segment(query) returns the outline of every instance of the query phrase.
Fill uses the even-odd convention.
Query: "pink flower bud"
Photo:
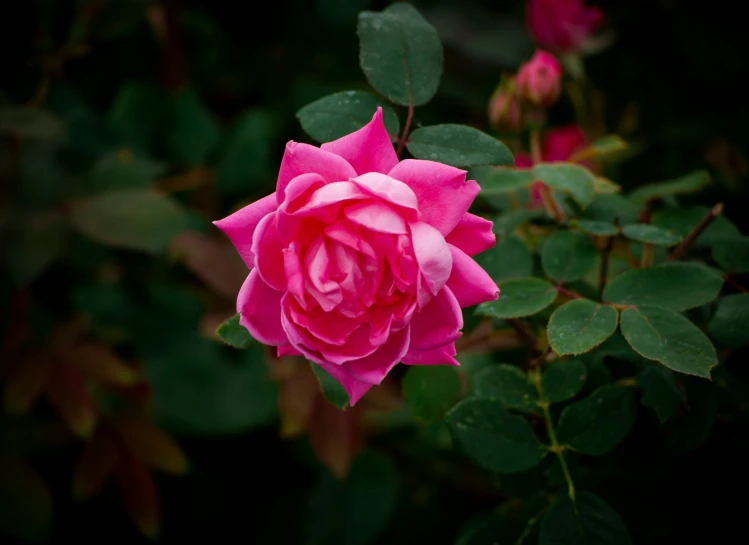
[[[524,100],[536,106],[545,107],[550,106],[557,101],[561,93],[562,67],[554,56],[544,51],[538,50],[528,62],[521,66],[517,79],[517,88],[519,96]]]
[[[600,26],[605,18],[603,13],[598,7],[588,7],[584,5],[584,0],[528,0],[526,14],[529,31],[536,42],[543,48],[559,53],[575,53],[584,49],[586,43],[591,36]]]
[[[515,94],[504,86],[500,86],[491,97],[488,108],[488,114],[490,125],[496,129],[501,131],[512,132],[517,132],[521,130],[523,125],[523,120],[522,113],[519,102]]]

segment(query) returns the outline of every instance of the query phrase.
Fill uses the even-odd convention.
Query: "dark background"
[[[226,0],[166,0],[176,11],[183,43],[163,53],[143,19],[118,16],[95,25],[87,56],[70,60],[54,76],[51,102],[72,90],[91,111],[104,116],[123,81],[156,81],[170,89],[190,82],[217,118],[227,124],[249,109],[263,111],[272,121],[264,136],[269,152],[261,155],[248,188],[225,188],[212,195],[214,209],[224,213],[236,204],[270,192],[285,141],[308,141],[293,114],[302,106],[324,94],[368,85],[359,70],[356,13],[361,9],[381,10],[389,2],[360,0],[316,0],[255,3]],[[707,205],[724,199],[727,215],[745,232],[749,231],[749,216],[745,212],[749,175],[745,152],[749,150],[747,94],[749,83],[745,21],[740,4],[715,1],[710,4],[672,0],[601,1],[615,42],[605,50],[586,59],[587,74],[605,98],[602,110],[607,130],[620,132],[638,152],[617,167],[615,180],[627,189],[649,182],[676,177],[696,168],[709,168],[715,182],[709,191],[690,200]],[[275,419],[244,434],[213,438],[179,437],[193,468],[185,477],[156,477],[163,500],[162,543],[337,543],[311,539],[309,527],[336,515],[326,499],[340,492],[310,453],[306,439],[279,441]],[[627,522],[635,543],[677,543],[704,533],[719,543],[743,526],[749,440],[745,422],[717,419],[706,446],[672,458],[655,438],[654,425],[641,413],[642,425],[610,456],[591,462],[592,471],[582,473],[580,486],[603,495]],[[502,72],[513,71],[534,50],[523,26],[523,1],[465,1],[420,1],[414,3],[438,28],[445,44],[445,76],[438,96],[415,114],[415,123],[464,122],[488,131],[485,106]],[[370,446],[395,460],[401,483],[395,515],[374,543],[454,543],[459,530],[472,515],[489,510],[505,497],[503,491],[483,495],[429,470],[417,460],[459,455],[419,449],[407,432],[399,432]],[[3,102],[24,102],[35,93],[40,81],[40,67],[29,61],[65,41],[74,17],[83,1],[32,0],[6,3],[0,9],[0,86]],[[37,468],[47,480],[55,501],[51,542],[146,543],[132,526],[115,488],[108,485],[99,497],[79,504],[68,497],[70,473],[81,446],[70,444],[42,457]],[[69,290],[76,282],[72,272],[52,272],[35,281],[34,289],[42,293]],[[563,103],[551,113],[554,123],[572,122],[571,109]],[[94,141],[73,159],[85,162],[107,143]],[[132,275],[149,266],[133,256]],[[746,353],[736,352],[733,365],[745,363]],[[430,490],[425,499],[416,493],[425,486]]]

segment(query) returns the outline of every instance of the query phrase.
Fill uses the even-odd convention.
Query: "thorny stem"
[[[403,131],[399,140],[397,149],[396,153],[399,159],[402,154],[404,150],[407,141],[407,137],[409,132],[413,117],[414,111],[414,107],[413,103],[409,99],[408,111],[406,120]]]
[[[532,352],[536,349],[536,342],[534,337],[530,331],[519,320],[512,318],[507,320],[508,323],[512,328],[517,333],[519,338],[525,343]]]
[[[549,216],[561,223],[566,222],[566,216],[564,212],[553,196],[548,187],[542,181],[539,186],[544,207]],[[540,129],[533,129],[530,134],[530,145],[532,161],[534,165],[542,162],[541,135]]]
[[[550,403],[544,396],[541,380],[541,374],[537,369],[528,374],[530,379],[534,385],[538,393],[539,400],[537,404],[542,411],[551,445],[548,449],[556,455],[562,469],[568,488],[568,494],[573,504],[576,515],[578,514],[578,509],[576,501],[575,488],[571,475],[564,456],[564,447],[560,445],[556,435],[556,431],[549,411]]]
[[[652,244],[644,243],[643,248],[643,252],[640,264],[641,268],[648,268],[652,265],[653,257],[653,248]]]
[[[599,279],[598,283],[599,289],[599,296],[602,297],[605,286],[606,286],[608,274],[609,260],[610,254],[614,244],[614,237],[607,237],[606,244],[600,252],[601,261],[601,265],[599,273]],[[619,224],[617,220],[615,224]]]
[[[732,274],[729,274],[725,276],[725,281],[740,292],[741,293],[749,293],[749,291],[743,286],[738,282],[735,279]]]
[[[573,299],[578,299],[583,298],[581,295],[565,288],[558,284],[555,288],[558,293],[562,295],[564,295]]]
[[[670,261],[679,259],[686,251],[690,249],[697,239],[709,226],[716,218],[722,214],[724,206],[724,203],[718,203],[706,214],[694,228],[684,239],[681,243],[667,258]]]

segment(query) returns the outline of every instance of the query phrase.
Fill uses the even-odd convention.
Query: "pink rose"
[[[526,14],[529,31],[537,43],[542,47],[561,54],[577,52],[583,48],[588,39],[598,28],[604,20],[603,12],[598,7],[586,7],[583,0],[528,0]]]
[[[568,125],[562,127],[552,128],[545,132],[542,144],[542,161],[551,162],[566,161],[577,151],[583,148],[588,144],[588,140],[580,127],[576,125]],[[530,186],[531,204],[541,206],[543,202],[541,194],[541,182],[535,182]],[[515,166],[521,168],[531,168],[533,164],[531,157],[523,153],[517,153],[515,157]],[[592,164],[582,163],[587,167],[594,171]]]
[[[562,67],[554,56],[542,50],[537,50],[529,61],[521,66],[517,78],[517,90],[522,99],[536,106],[547,107],[555,103],[559,98],[562,88]]]
[[[475,181],[466,181],[466,172],[443,164],[425,160],[398,160],[378,109],[371,122],[360,130],[319,147],[293,142],[288,142],[277,181],[276,192],[215,223],[230,239],[251,271],[239,293],[237,305],[241,323],[258,341],[278,347],[278,355],[302,355],[318,364],[343,385],[354,405],[372,385],[377,385],[397,363],[432,365],[456,365],[454,344],[463,325],[461,308],[497,298],[499,290],[489,275],[470,257],[495,245],[491,222],[466,212],[480,190]]]
[[[514,94],[509,92],[501,85],[494,93],[490,99],[488,109],[488,114],[490,125],[498,130],[513,132],[517,132],[521,130],[523,125],[522,113],[519,102]]]

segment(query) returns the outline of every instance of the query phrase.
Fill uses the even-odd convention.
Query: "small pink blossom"
[[[521,66],[517,78],[517,90],[520,97],[529,103],[541,107],[549,107],[558,100],[562,89],[562,67],[554,56],[539,49],[528,62]]]
[[[499,290],[489,275],[470,257],[495,245],[491,222],[467,212],[479,189],[475,181],[466,181],[466,172],[434,161],[398,160],[378,109],[371,122],[360,130],[319,147],[289,141],[282,161],[275,192],[214,223],[228,236],[251,271],[239,293],[237,304],[241,324],[260,342],[278,347],[278,355],[302,355],[318,364],[343,385],[353,405],[374,385],[378,385],[397,363],[425,365],[457,365],[455,343],[463,324],[461,308],[497,298]]]
[[[498,130],[510,132],[517,132],[521,130],[523,125],[522,113],[517,96],[504,86],[499,86],[490,99],[488,107],[488,114],[490,125]]]
[[[598,7],[585,6],[584,0],[528,0],[526,8],[526,15],[528,28],[535,41],[542,47],[560,54],[575,53],[583,49],[591,36],[603,24],[604,14]]]

